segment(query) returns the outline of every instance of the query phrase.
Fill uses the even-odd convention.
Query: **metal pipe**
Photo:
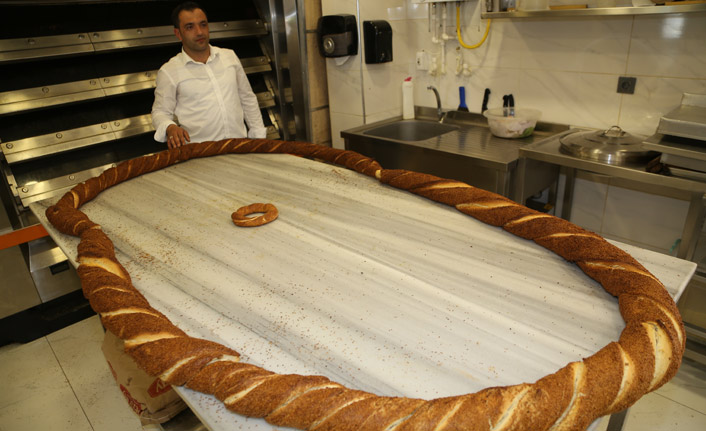
[[[433,91],[436,98],[437,106],[437,113],[439,121],[442,122],[443,120],[443,114],[440,96],[438,91],[435,87],[431,85],[427,87],[428,90],[432,90]]]

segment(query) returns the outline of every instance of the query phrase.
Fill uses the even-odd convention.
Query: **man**
[[[240,137],[265,138],[266,132],[256,96],[253,92],[239,59],[232,50],[209,45],[209,31],[207,17],[199,5],[193,2],[186,2],[176,7],[172,15],[175,36],[182,42],[182,51],[171,59],[160,68],[156,80],[155,99],[152,110],[152,119],[155,130],[154,140],[167,143],[170,149],[189,143]],[[243,122],[247,122],[248,130]]]

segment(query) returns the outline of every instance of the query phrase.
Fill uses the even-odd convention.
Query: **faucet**
[[[438,118],[440,123],[443,122],[445,115],[442,110],[441,102],[439,93],[437,89],[433,86],[430,85],[426,88],[433,91],[436,98],[437,106],[437,112]]]

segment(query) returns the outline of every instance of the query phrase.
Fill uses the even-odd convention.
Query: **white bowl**
[[[483,114],[488,120],[488,124],[493,135],[503,138],[523,138],[529,136],[533,133],[536,124],[542,113],[538,110],[526,108],[514,108],[514,116],[503,116],[504,108],[494,108],[485,111]]]

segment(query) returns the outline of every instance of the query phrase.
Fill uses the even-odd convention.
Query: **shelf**
[[[112,51],[123,49],[153,47],[167,45],[179,45],[179,41],[175,38],[172,26],[151,27],[101,31],[72,34],[11,39],[0,39],[0,65],[4,63],[56,57]],[[263,20],[226,21],[209,23],[210,35],[211,40],[253,36],[262,36],[268,34],[268,29]]]
[[[598,8],[569,9],[553,10],[518,11],[508,12],[482,12],[481,17],[485,19],[510,18],[533,18],[603,16],[639,15],[683,13],[692,12],[706,12],[706,3],[697,3],[695,4],[673,5],[660,5],[640,7],[620,7]]]

